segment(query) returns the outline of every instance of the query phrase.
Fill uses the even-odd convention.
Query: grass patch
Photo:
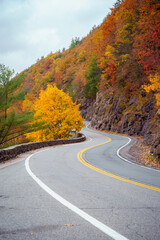
[[[155,163],[156,163],[160,164],[160,161],[155,157],[154,157],[152,153],[148,153],[150,154],[147,154],[146,158],[145,156],[146,160],[151,161]]]

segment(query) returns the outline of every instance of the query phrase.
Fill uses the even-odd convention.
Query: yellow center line
[[[94,134],[108,138],[108,141],[86,148],[80,151],[77,156],[81,163],[82,163],[86,166],[96,171],[112,178],[132,184],[145,188],[159,192],[160,192],[160,188],[159,188],[145,184],[131,180],[127,179],[128,178],[121,177],[117,175],[113,174],[103,170],[96,167],[87,162],[83,157],[84,152],[85,152],[90,149],[106,144],[110,142],[111,140],[112,139],[101,134],[94,133]],[[85,132],[90,132],[88,131],[87,131]]]

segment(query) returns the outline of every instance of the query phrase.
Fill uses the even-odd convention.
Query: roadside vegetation
[[[33,141],[38,141],[60,139],[65,139],[74,135],[84,126],[83,119],[80,115],[79,106],[74,103],[69,95],[58,89],[55,85],[49,84],[48,85],[46,90],[41,90],[38,98],[35,97],[31,98],[31,96],[26,95],[26,91],[22,85],[22,80],[24,75],[15,76],[12,80],[11,78],[14,72],[4,65],[0,65],[0,146],[1,148],[20,143],[24,142]]]
[[[80,115],[79,106],[74,103],[69,95],[60,90],[54,85],[48,84],[46,90],[41,90],[38,98],[36,98],[33,102],[29,103],[27,97],[24,103],[24,109],[28,110],[28,105],[33,108],[34,113],[33,124],[40,123],[42,122],[47,123],[47,127],[41,128],[33,132],[26,134],[27,138],[31,141],[40,141],[60,139],[66,139],[76,134],[84,126],[83,119]]]
[[[146,127],[147,134],[152,134],[157,127],[157,122],[159,117],[160,99],[160,26],[159,15],[160,3],[155,0],[118,0],[113,7],[100,26],[94,27],[86,37],[80,40],[78,37],[73,38],[68,49],[63,49],[54,53],[50,53],[47,57],[43,57],[30,67],[22,72],[12,79],[10,74],[6,86],[0,81],[1,121],[0,140],[2,145],[10,140],[14,139],[14,143],[19,142],[26,141],[26,137],[35,141],[42,139],[69,137],[74,130],[79,131],[83,125],[75,102],[81,103],[87,109],[88,103],[96,100],[102,98],[109,102],[105,111],[108,115],[113,112],[112,120],[116,118],[111,130],[117,131],[119,125],[122,124],[125,129],[124,119],[127,124],[137,123],[134,134],[139,130],[139,121],[138,116],[141,117],[142,126],[146,124],[142,121],[149,121],[150,125]],[[62,114],[56,110],[56,101],[58,106],[64,108],[63,103],[67,99],[68,106]],[[48,98],[48,107],[54,106],[51,116],[47,113],[48,109],[44,107],[46,102]],[[64,94],[61,101],[53,98],[54,93],[57,97]],[[67,114],[73,115],[73,119],[68,119]],[[66,119],[64,124],[59,119],[63,118]],[[7,102],[5,99],[7,88]],[[56,130],[53,129],[53,122]],[[70,120],[75,121],[70,124]],[[72,98],[72,102],[68,95]]]

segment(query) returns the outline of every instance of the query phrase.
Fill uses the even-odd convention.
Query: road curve
[[[160,170],[153,169],[151,168],[136,164],[126,159],[122,156],[121,155],[119,150],[126,146],[132,140],[127,137],[122,136],[118,135],[102,133],[97,131],[86,128],[83,133],[92,133],[100,135],[100,136],[108,138],[107,144],[102,144],[98,146],[98,149],[96,146],[90,147],[92,148],[81,150],[84,155],[83,159],[92,166],[99,167],[97,168],[113,174],[111,175],[116,178],[116,176],[119,177],[123,177],[120,179],[126,181],[131,179],[130,183],[136,184],[142,187],[146,187],[160,192]]]
[[[125,239],[142,240],[140,239],[156,240],[160,239],[159,225],[160,219],[160,192],[119,180],[96,171],[85,165],[78,159],[77,155],[83,150],[92,146],[94,147],[83,153],[83,157],[89,164],[112,174],[136,181],[159,188],[160,173],[159,172],[128,163],[117,156],[117,150],[129,141],[125,137],[108,134],[104,136],[99,135],[99,133],[92,130],[84,129],[84,132],[87,136],[87,141],[82,143],[52,147],[40,150],[32,154],[26,154],[26,159],[0,169],[0,239],[18,240],[23,239],[27,240],[32,239],[44,240],[57,239],[63,240],[80,239],[86,240],[91,239],[95,240],[100,239]]]

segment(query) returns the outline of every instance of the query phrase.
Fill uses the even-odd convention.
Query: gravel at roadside
[[[160,170],[160,162],[159,164],[158,160],[154,159],[150,153],[150,151],[151,147],[149,146],[144,145],[143,143],[143,139],[140,139],[140,138],[130,147],[129,152],[129,154],[134,157],[136,163],[149,167],[153,168],[158,169]]]

